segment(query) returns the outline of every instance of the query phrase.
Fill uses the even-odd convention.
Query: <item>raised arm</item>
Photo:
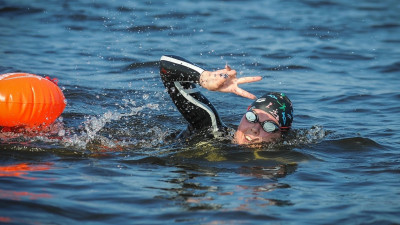
[[[238,87],[238,84],[260,81],[262,77],[249,77],[237,78],[235,70],[226,65],[225,69],[214,71],[207,71],[200,67],[181,57],[168,55],[170,56],[162,56],[160,60],[160,75],[167,90],[177,108],[194,129],[202,129],[206,127],[212,127],[214,131],[219,130],[219,128],[224,126],[220,119],[218,114],[214,107],[205,96],[200,93],[195,84],[199,84],[203,87],[211,91],[215,91],[233,93],[246,98],[255,99],[256,96]]]
[[[205,70],[187,60],[177,56],[162,56],[160,60],[160,75],[165,86],[170,96],[177,108],[190,125],[190,130],[198,130],[208,128],[210,128],[214,131],[218,131],[224,126],[215,108],[204,95],[203,96],[194,84],[199,83],[201,75]]]

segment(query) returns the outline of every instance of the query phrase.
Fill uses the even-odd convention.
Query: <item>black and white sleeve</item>
[[[225,126],[222,122],[215,108],[203,94],[201,94],[196,84],[199,83],[200,76],[205,70],[187,60],[177,56],[166,55],[161,57],[160,64],[160,75],[165,86],[171,98],[179,111],[188,122],[191,130],[199,130],[207,128],[211,128],[215,132]]]

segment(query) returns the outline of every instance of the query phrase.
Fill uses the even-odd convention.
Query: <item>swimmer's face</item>
[[[260,123],[252,123],[247,121],[245,114],[242,118],[237,131],[236,132],[234,138],[235,143],[240,144],[255,144],[263,142],[273,142],[279,140],[281,137],[281,131],[277,131],[272,133],[265,132]],[[260,122],[268,120],[273,121],[277,124],[279,124],[277,120],[271,115],[262,110],[257,109],[252,110],[257,114]]]

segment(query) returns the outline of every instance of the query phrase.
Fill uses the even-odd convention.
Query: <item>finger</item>
[[[254,77],[244,77],[237,79],[237,84],[241,84],[246,83],[256,82],[262,80],[262,77],[261,76],[258,76]]]
[[[237,88],[233,90],[233,94],[234,92],[235,94],[246,98],[253,99],[253,100],[256,99],[256,96],[240,88]]]
[[[231,67],[227,64],[226,63],[225,68],[228,72],[229,71],[231,70]]]

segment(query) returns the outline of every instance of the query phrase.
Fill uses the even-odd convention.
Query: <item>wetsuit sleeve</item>
[[[212,128],[213,131],[217,131],[224,126],[215,108],[203,94],[201,94],[196,85],[199,83],[200,75],[205,70],[187,60],[177,56],[162,56],[160,62],[160,76],[171,98],[178,109],[185,119],[189,122],[191,130],[198,130],[208,128]]]

